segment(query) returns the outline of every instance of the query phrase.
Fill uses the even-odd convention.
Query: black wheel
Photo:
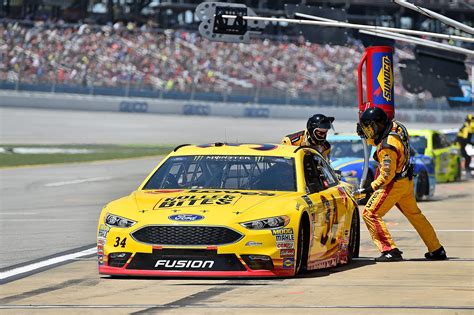
[[[457,182],[461,181],[461,172],[462,174],[461,166],[461,162],[459,158],[457,161],[457,168],[455,177],[454,181]]]
[[[359,210],[357,206],[354,210],[351,223],[350,234],[348,248],[348,260],[349,262],[354,258],[358,258],[359,256],[360,240],[360,225]]]
[[[417,185],[415,194],[417,202],[418,201],[423,200],[425,195],[429,195],[429,179],[427,174],[423,170],[417,177]]]
[[[307,264],[309,241],[309,222],[304,215],[301,219],[298,232],[298,241],[296,251],[296,257],[295,274],[303,273],[307,268],[306,264]]]
[[[367,176],[364,187],[367,188],[369,187],[374,180],[374,176],[372,172],[370,170],[367,175]],[[366,197],[358,201],[359,205],[365,205],[368,201],[370,197],[370,195],[367,195]]]

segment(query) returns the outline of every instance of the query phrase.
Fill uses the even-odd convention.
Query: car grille
[[[211,246],[216,245],[222,245],[236,242],[241,239],[243,235],[229,228],[216,226],[146,226],[132,233],[132,237],[137,241],[154,245],[192,245],[196,246],[201,245]]]

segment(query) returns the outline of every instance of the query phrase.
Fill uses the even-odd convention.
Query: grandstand
[[[196,22],[161,25],[174,28],[158,28],[159,23],[149,16],[142,15],[140,20],[116,20],[102,25],[96,24],[100,19],[92,20],[94,5],[90,4],[90,21],[66,23],[56,9],[54,18],[26,20],[5,18],[0,24],[0,89],[70,93],[228,102],[279,104],[352,106],[357,98],[356,83],[357,64],[364,49],[363,41],[351,35],[344,46],[311,42],[292,28],[282,33],[282,27],[274,27],[265,36],[253,39],[249,45],[210,42],[200,37],[196,32]],[[445,97],[434,98],[429,91],[413,94],[406,90],[402,84],[400,72],[398,66],[395,70],[397,106],[411,108],[449,108]],[[393,5],[371,5],[363,1],[313,1],[313,3],[346,7],[349,20],[359,20],[363,17],[373,17],[374,8],[385,13],[393,11]],[[437,1],[440,7],[464,19],[470,10],[462,10],[464,2]],[[283,14],[283,3],[276,1],[266,8],[263,1],[249,1],[262,11]],[[191,10],[198,1],[166,3],[168,9],[177,11],[178,15]],[[395,59],[414,59],[413,46],[397,44]],[[385,19],[369,19],[369,23],[395,25],[404,19],[399,13],[393,21]],[[155,18],[161,16],[159,10],[163,5],[154,1],[147,1],[151,11],[144,7],[140,12],[155,12]],[[46,0],[42,6],[37,6],[36,10],[44,13],[48,7]],[[471,66],[465,69],[472,82]],[[22,11],[31,13],[37,12],[28,7]],[[69,17],[66,5],[62,10]],[[11,7],[7,12],[16,12]]]

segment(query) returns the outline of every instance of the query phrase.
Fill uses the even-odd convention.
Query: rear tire
[[[425,195],[429,195],[429,179],[426,173],[427,172],[422,171],[417,177],[417,185],[415,194],[417,202],[423,200]]]
[[[348,246],[348,262],[351,262],[353,258],[358,258],[359,256],[360,242],[360,221],[359,210],[357,206],[354,210],[352,217],[351,224],[349,241]]]
[[[306,217],[304,215],[301,219],[298,232],[298,241],[296,251],[295,275],[303,272],[307,270],[307,265],[309,245],[309,223]]]

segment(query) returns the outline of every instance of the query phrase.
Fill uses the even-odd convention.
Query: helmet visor
[[[361,128],[363,132],[366,139],[375,139],[375,133],[376,133],[372,124],[368,123],[362,123],[361,126]]]
[[[327,134],[329,129],[321,128],[315,128],[313,131],[312,135],[313,135],[315,139],[319,140],[323,140],[326,139]]]

